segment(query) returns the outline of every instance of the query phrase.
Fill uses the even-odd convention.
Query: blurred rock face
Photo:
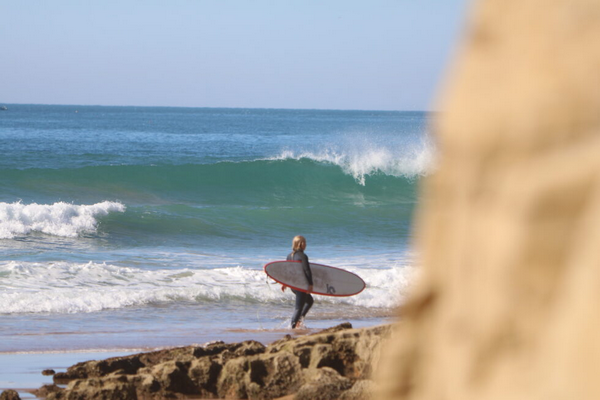
[[[465,44],[449,76],[439,108],[444,111],[435,128],[439,147],[438,169],[423,185],[424,198],[417,225],[418,246],[423,259],[423,277],[405,308],[399,334],[386,352],[389,356],[380,369],[381,398],[408,399],[600,399],[600,145],[600,0],[482,0],[474,6]]]

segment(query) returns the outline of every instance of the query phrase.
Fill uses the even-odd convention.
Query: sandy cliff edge
[[[600,2],[596,0],[517,1],[483,0],[475,3],[466,40],[449,76],[439,107],[443,111],[434,128],[439,152],[436,172],[425,179],[416,230],[418,252],[422,257],[422,276],[404,310],[404,322],[396,339],[386,349],[387,359],[380,378],[382,399],[442,400],[447,399],[600,399],[600,340],[600,244],[600,19]]]

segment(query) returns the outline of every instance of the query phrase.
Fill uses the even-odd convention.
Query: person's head
[[[306,238],[300,235],[298,235],[293,238],[292,247],[293,252],[300,250],[304,251],[306,247]]]

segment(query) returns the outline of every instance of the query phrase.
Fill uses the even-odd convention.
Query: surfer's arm
[[[304,253],[303,256],[301,260],[302,266],[308,282],[309,286],[309,290],[313,291],[312,290],[313,285],[312,274],[309,263],[308,258]]]

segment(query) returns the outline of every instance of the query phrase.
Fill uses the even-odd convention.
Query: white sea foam
[[[84,313],[166,302],[189,301],[208,303],[234,300],[249,303],[282,302],[289,303],[293,295],[287,291],[283,294],[278,286],[268,283],[264,271],[237,267],[210,269],[174,269],[148,270],[92,262],[84,264],[63,262],[50,263],[12,262],[0,264],[0,313]],[[367,289],[357,296],[339,298],[319,296],[319,301],[338,303],[367,307],[393,307],[400,304],[412,279],[412,267],[394,266],[386,269],[368,269],[348,268],[363,278],[367,284]]]
[[[350,140],[346,140],[339,144],[333,144],[317,150],[284,150],[277,156],[270,159],[277,160],[293,159],[298,160],[305,158],[337,165],[347,174],[353,176],[358,183],[365,185],[367,175],[382,174],[398,177],[414,178],[429,173],[434,166],[435,148],[428,135],[424,135],[417,140],[410,142],[387,143],[364,137],[358,138],[354,137]]]
[[[39,232],[51,235],[66,237],[75,237],[80,234],[94,232],[98,224],[97,217],[106,215],[111,212],[125,212],[125,206],[116,202],[106,201],[91,205],[78,205],[62,202],[51,204],[24,204],[20,202],[10,203],[0,203],[0,239],[7,239],[28,234],[32,232]]]

